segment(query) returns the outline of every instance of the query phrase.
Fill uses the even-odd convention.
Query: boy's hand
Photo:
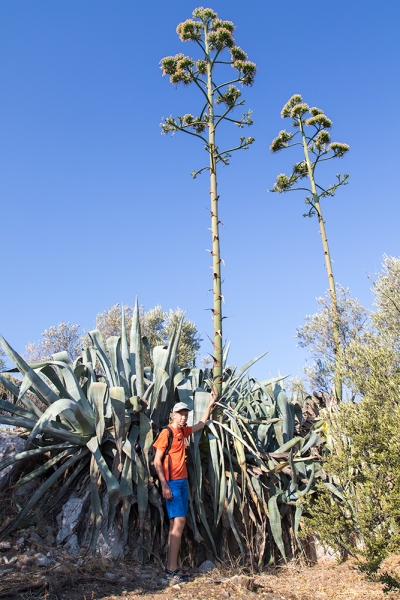
[[[172,491],[168,484],[166,483],[164,484],[162,484],[162,492],[164,499],[168,500],[172,500],[173,494],[172,496]]]
[[[210,407],[214,405],[218,398],[218,393],[216,389],[214,387],[211,392],[210,403]]]

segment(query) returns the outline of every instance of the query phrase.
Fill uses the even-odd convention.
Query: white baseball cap
[[[178,412],[183,410],[187,410],[190,411],[191,409],[183,402],[178,402],[173,408],[172,412]]]

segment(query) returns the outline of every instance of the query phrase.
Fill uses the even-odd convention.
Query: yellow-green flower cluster
[[[316,107],[312,107],[309,112],[310,112],[312,116],[315,116],[320,114],[324,114],[324,112],[323,110]]]
[[[281,117],[284,118],[290,117],[292,108],[297,104],[300,104],[302,101],[302,96],[298,94],[294,94],[288,101],[284,106],[282,109],[281,113]]]
[[[275,183],[272,190],[274,192],[282,193],[290,189],[291,185],[291,182],[289,178],[284,174],[279,174]]]
[[[328,128],[332,127],[332,121],[322,113],[320,113],[316,115],[311,117],[305,121],[305,124],[308,125],[320,126],[321,127]]]
[[[237,100],[241,95],[240,91],[237,87],[233,86],[229,86],[226,92],[217,97],[215,101],[216,104],[220,104],[223,103],[230,107],[234,106]]]
[[[235,25],[230,21],[214,20],[212,24],[212,29],[215,31],[222,28],[227,30],[231,33],[233,33],[235,29]]]
[[[290,114],[291,118],[295,119],[297,117],[302,116],[309,111],[309,106],[305,103],[301,103],[299,104],[294,105],[290,112]]]
[[[195,41],[201,39],[201,32],[203,28],[202,23],[196,22],[190,19],[186,20],[178,25],[176,30],[182,42],[189,41]]]
[[[241,80],[244,85],[253,85],[255,76],[257,69],[255,62],[238,60],[232,63],[232,67],[239,71],[242,75]]]
[[[284,148],[288,147],[288,142],[292,139],[293,135],[285,130],[281,130],[283,131],[280,131],[277,137],[273,140],[269,149],[273,152],[277,152]]]
[[[209,8],[197,7],[199,8],[194,9],[192,15],[194,18],[198,18],[204,21],[212,20],[217,19],[218,16],[216,12]]]
[[[321,130],[316,137],[314,141],[314,143],[315,147],[319,150],[323,150],[326,145],[330,143],[331,139],[330,135],[327,131],[323,130]]]
[[[182,54],[178,54],[173,57],[169,56],[161,60],[161,67],[163,75],[170,75],[170,82],[173,84],[177,84],[181,82],[185,84],[190,84],[193,80],[193,73],[194,61],[189,57],[185,56]]]
[[[248,56],[240,47],[236,46],[233,47],[229,49],[232,59],[233,62],[238,61],[246,61],[248,57]]]
[[[199,74],[203,75],[206,74],[207,70],[207,65],[205,61],[203,60],[198,60],[196,63],[196,67]]]
[[[344,143],[342,143],[334,142],[329,145],[328,149],[333,151],[336,157],[343,157],[350,149],[349,145]]]
[[[233,47],[235,43],[232,33],[228,30],[224,28],[221,28],[216,31],[212,31],[208,36],[207,39],[209,46],[210,50],[215,50],[220,51],[225,48],[229,48]]]
[[[295,164],[293,168],[293,173],[296,177],[296,179],[301,179],[308,176],[308,169],[307,164],[304,160],[300,162]]]

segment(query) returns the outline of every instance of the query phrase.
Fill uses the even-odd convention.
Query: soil
[[[184,584],[170,585],[166,582],[161,566],[142,566],[137,563],[112,561],[104,559],[87,559],[67,557],[49,568],[32,565],[20,555],[18,562],[13,565],[2,565],[0,572],[0,599],[15,600],[153,600],[197,599],[218,600],[234,599],[297,600],[314,600],[400,599],[400,590],[384,593],[382,583],[368,581],[351,560],[341,564],[331,561],[324,561],[310,567],[293,562],[280,568],[267,568],[261,573],[250,573],[240,568],[218,569],[206,574],[194,574],[194,581]],[[392,558],[388,568],[399,573],[400,557]]]

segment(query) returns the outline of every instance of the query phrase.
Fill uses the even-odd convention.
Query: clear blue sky
[[[0,331],[19,352],[27,342],[37,340],[44,329],[63,320],[93,328],[96,314],[117,302],[133,303],[136,293],[147,309],[159,303],[165,308],[183,307],[204,335],[203,354],[208,350],[212,324],[206,308],[212,304],[210,258],[204,249],[210,247],[207,176],[192,180],[189,174],[208,158],[198,142],[180,134],[171,138],[160,135],[160,117],[196,111],[200,100],[192,90],[172,87],[159,71],[159,59],[178,52],[197,54],[194,44],[181,44],[175,32],[176,25],[190,16],[197,3],[186,0],[144,2],[100,0],[2,0],[0,7],[0,175],[2,262],[2,283]],[[369,307],[372,302],[368,277],[380,268],[382,254],[399,255],[400,204],[398,199],[399,141],[399,1],[311,0],[304,4],[274,0],[215,0],[210,6],[237,25],[236,41],[259,66],[255,86],[244,91],[247,107],[254,110],[254,126],[247,131],[257,139],[249,150],[232,156],[231,166],[221,170],[219,184],[221,217],[225,225],[221,234],[222,255],[226,262],[224,289],[226,304],[225,336],[232,341],[231,362],[242,363],[265,350],[271,351],[255,372],[260,378],[278,370],[294,375],[304,364],[304,352],[296,347],[295,331],[306,315],[316,311],[316,297],[323,294],[327,286],[317,220],[302,218],[304,207],[302,193],[281,195],[267,193],[277,176],[300,158],[294,150],[271,156],[269,143],[287,123],[280,118],[281,107],[293,93],[301,93],[307,103],[323,108],[334,123],[333,138],[350,144],[352,150],[345,159],[330,163],[329,183],[337,172],[350,173],[350,184],[325,203],[324,210],[337,280]],[[240,133],[234,126],[229,133],[233,142]]]

